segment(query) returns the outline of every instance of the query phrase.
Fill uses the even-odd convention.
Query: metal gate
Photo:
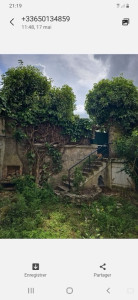
[[[109,155],[108,138],[108,133],[100,132],[95,132],[95,140],[94,138],[93,143],[99,145],[98,154],[102,154],[103,157],[107,158]],[[101,146],[103,145],[103,147],[99,147]]]

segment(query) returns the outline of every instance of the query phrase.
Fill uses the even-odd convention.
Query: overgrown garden
[[[92,138],[92,127],[108,131],[115,126],[119,132],[118,137],[113,141],[115,150],[117,157],[125,159],[124,170],[130,175],[134,182],[137,191],[138,188],[138,131],[137,127],[138,113],[138,91],[131,80],[124,79],[122,75],[111,80],[103,80],[94,85],[93,89],[89,91],[86,97],[85,108],[91,118],[83,119],[73,113],[76,105],[73,89],[66,84],[60,88],[52,86],[52,80],[47,78],[36,68],[32,66],[24,66],[22,61],[19,61],[19,66],[15,68],[10,68],[2,77],[2,86],[0,92],[0,116],[6,119],[10,120],[13,136],[18,143],[24,143],[26,147],[26,157],[29,167],[28,175],[20,177],[14,179],[15,188],[15,192],[4,192],[1,186],[0,197],[0,238],[134,238],[138,237],[138,209],[137,205],[138,201],[136,193],[132,192],[126,193],[122,191],[121,194],[113,192],[108,193],[104,193],[89,205],[84,203],[80,205],[69,202],[67,199],[56,196],[47,181],[50,175],[60,172],[62,168],[61,154],[58,147],[67,143],[81,143],[85,142],[90,143]],[[82,175],[77,168],[74,185],[78,191],[79,183]],[[46,154],[52,159],[49,165],[44,164],[44,158]],[[43,143],[43,151],[36,147],[37,143]],[[43,173],[40,180],[39,173],[43,166]]]
[[[99,198],[89,205],[84,203],[80,205],[68,202],[66,198],[61,198],[56,196],[50,186],[47,185],[40,188],[36,184],[33,177],[24,176],[16,180],[16,192],[9,195],[1,191],[0,212],[0,238],[71,238],[138,238],[138,225],[137,221],[138,217],[138,208],[136,204],[138,200],[135,193],[131,192],[127,193],[124,192],[120,195],[116,193],[110,195],[104,194],[99,197]]]

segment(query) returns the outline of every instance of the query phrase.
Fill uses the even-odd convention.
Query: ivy
[[[30,168],[34,163],[34,161],[36,156],[34,152],[30,151],[28,151],[27,154],[26,154],[29,166]]]
[[[62,128],[62,132],[60,132],[64,135],[66,135],[70,136],[71,143],[72,142],[78,142],[82,139],[85,138],[90,140],[91,138],[92,140],[92,121],[86,118],[79,118],[79,117],[70,122],[68,121],[60,123],[60,124]]]
[[[48,144],[50,143],[46,143],[45,145],[47,149],[49,157],[50,156],[52,160],[52,168],[54,173],[57,173],[61,171],[62,169],[62,156],[59,150],[54,147],[55,146]]]
[[[19,128],[15,129],[15,131],[13,135],[13,137],[17,140],[15,141],[20,142],[26,138],[26,136],[25,132],[21,129],[17,129]]]

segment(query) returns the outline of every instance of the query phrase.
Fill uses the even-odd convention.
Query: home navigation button
[[[67,287],[66,292],[68,294],[73,294],[73,288],[71,287]]]

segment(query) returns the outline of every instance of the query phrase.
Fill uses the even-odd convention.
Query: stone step
[[[93,174],[92,169],[90,172],[84,170],[81,172],[83,173],[81,174],[85,176],[88,177]]]
[[[58,185],[55,190],[58,191],[68,192],[69,188],[68,190],[67,186],[63,185]]]
[[[95,161],[97,162],[92,162],[90,163],[90,167],[96,166],[100,166],[99,167],[103,165],[104,164],[100,161]],[[89,167],[89,166],[88,162],[84,167]]]
[[[89,177],[93,176],[97,170],[98,171],[103,165],[104,164],[100,161],[96,161],[90,164],[91,168],[89,170],[89,166],[87,164],[82,170],[82,175],[85,177],[86,183],[88,179],[89,181]],[[71,187],[71,190],[74,190],[74,186],[73,183],[74,179],[73,174],[71,174],[70,183],[70,189],[69,187],[69,184],[68,179],[62,181],[62,183],[56,187],[56,194],[58,195],[62,194],[62,195],[68,192],[70,192],[70,190]],[[85,186],[85,181],[84,184]]]
[[[91,169],[85,167],[82,171],[83,172],[89,173],[90,175]]]
[[[98,165],[93,165],[91,168],[94,170],[97,170],[102,166]]]
[[[59,191],[55,190],[54,191],[54,192],[56,196],[60,196],[61,194]]]
[[[103,165],[102,161],[95,161],[90,164],[92,165],[97,165],[102,166]]]
[[[87,191],[86,189],[85,193],[83,190],[83,193],[74,193],[72,190],[67,192],[63,192],[63,191],[59,193],[58,191],[55,191],[55,194],[59,196],[63,196],[63,195],[73,203],[79,204],[84,203],[88,203],[88,204],[94,200],[97,196],[98,195],[102,192],[102,189],[96,185],[91,187],[91,190]]]
[[[94,165],[90,167],[91,168],[87,167],[83,168],[84,171],[92,172],[90,171],[94,170],[98,170],[100,166]]]
[[[102,160],[93,160],[95,161],[91,161],[90,164],[92,166],[94,164],[101,166],[102,164]],[[87,167],[89,164],[89,162],[87,162],[86,165]],[[85,166],[85,163],[84,164]]]

